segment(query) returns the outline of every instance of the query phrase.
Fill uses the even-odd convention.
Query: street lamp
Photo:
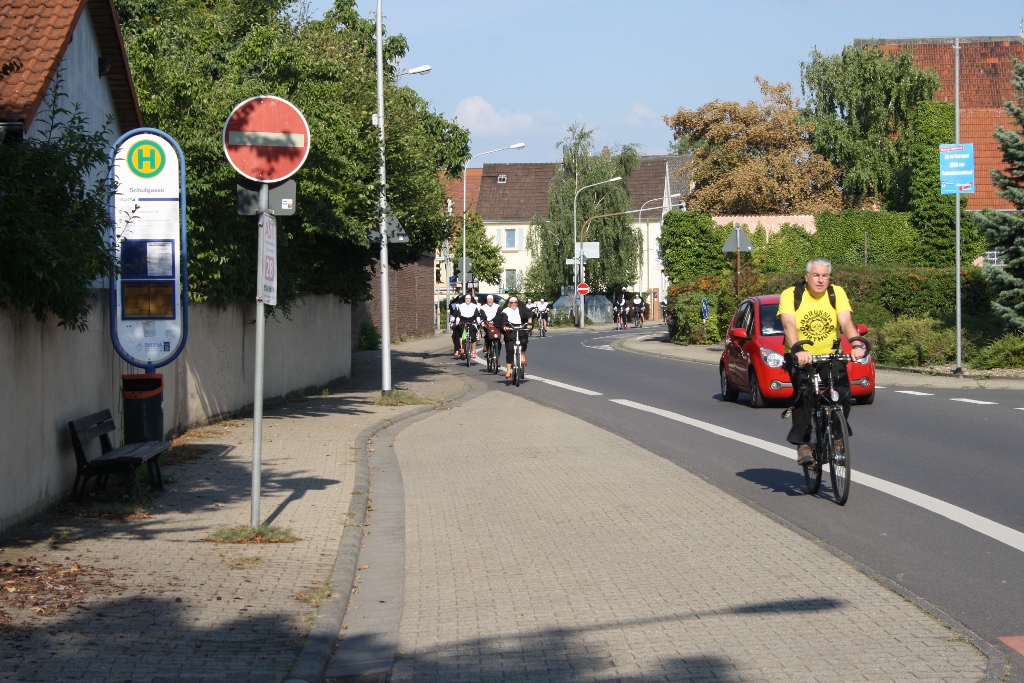
[[[384,131],[384,79],[382,40],[382,0],[377,0],[376,15],[376,51],[377,83],[377,103],[378,107],[377,118],[380,159],[379,171],[380,181],[379,207],[380,261],[381,299],[382,376],[382,395],[389,395],[392,389],[390,346],[390,307],[388,273],[389,267],[387,221],[385,144]],[[407,74],[428,74],[432,68],[428,65],[424,65],[400,72],[397,77]]]
[[[464,166],[463,173],[463,190],[462,239],[462,260],[460,265],[460,269],[463,282],[463,295],[467,294],[468,284],[466,273],[466,219],[467,204],[466,199],[467,190],[466,187],[466,173],[468,169]],[[466,167],[474,159],[492,153],[508,150],[519,150],[526,146],[524,142],[520,142],[504,147],[484,152],[471,156],[466,163]]]
[[[582,243],[577,232],[577,200],[580,193],[584,190],[603,184],[622,180],[621,176],[617,176],[612,178],[585,186],[575,191],[573,205],[573,214],[574,240],[577,246],[577,252],[575,256],[574,273],[575,271],[575,284],[577,289],[581,278],[582,258]],[[583,304],[584,298],[580,298],[581,305],[578,313],[579,319],[579,327],[583,328],[585,324],[585,312],[583,309]],[[575,296],[579,296],[577,291]]]

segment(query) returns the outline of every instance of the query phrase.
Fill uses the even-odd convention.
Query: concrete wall
[[[108,408],[121,427],[120,375],[140,372],[117,357],[110,342],[107,291],[101,291],[86,333],[63,330],[51,321],[41,325],[32,316],[0,311],[0,451],[0,531],[58,501],[69,492],[75,477],[75,461],[66,422]],[[177,433],[249,407],[253,400],[254,338],[254,306],[222,308],[194,304],[190,309],[190,330],[185,352],[173,363],[157,370],[164,375],[164,432]],[[351,374],[351,306],[330,297],[312,297],[293,309],[290,320],[280,316],[266,321],[265,397],[272,398]]]

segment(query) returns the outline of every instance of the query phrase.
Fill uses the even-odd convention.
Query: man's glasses
[[[830,279],[830,274],[810,273],[809,272],[808,276],[815,279]]]

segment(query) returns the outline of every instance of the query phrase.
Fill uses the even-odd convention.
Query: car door
[[[748,382],[749,356],[745,349],[746,341],[734,339],[731,335],[727,342],[728,369],[730,381],[735,389],[746,389]],[[751,329],[752,321],[752,304],[749,300],[743,302],[738,308],[729,329],[741,328],[747,330]]]

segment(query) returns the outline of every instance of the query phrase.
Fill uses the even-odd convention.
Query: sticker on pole
[[[590,292],[590,287],[587,283],[583,282],[578,284],[576,291],[582,296],[587,296]]]
[[[975,168],[973,143],[961,143],[959,144],[939,145],[940,194],[975,193]]]
[[[223,147],[226,158],[239,174],[251,180],[264,183],[277,182],[288,178],[301,168],[308,155],[310,147],[310,133],[308,125],[302,113],[288,101],[274,96],[257,96],[244,101],[235,107],[226,121],[223,131]]]
[[[258,261],[260,265],[257,287],[257,300],[266,305],[276,306],[277,282],[277,257],[276,240],[277,234],[276,217],[268,212],[260,213],[259,228],[260,239]]]

